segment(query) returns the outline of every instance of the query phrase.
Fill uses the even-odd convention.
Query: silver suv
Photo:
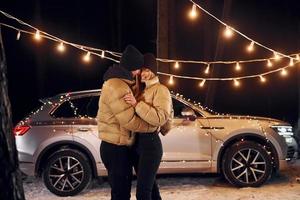
[[[297,146],[291,125],[285,122],[274,119],[250,116],[222,115],[214,113],[208,109],[204,109],[200,104],[186,99],[181,95],[172,93],[174,116],[172,123],[172,128],[166,136],[161,136],[164,152],[158,173],[187,173],[191,172],[212,173],[220,173],[231,183],[239,187],[260,186],[275,172],[284,169],[288,162],[297,157]],[[53,97],[40,100],[42,105],[16,126],[14,130],[18,151],[21,170],[28,175],[42,176],[46,187],[55,194],[61,196],[68,196],[75,195],[87,187],[92,178],[108,175],[101,160],[99,150],[101,141],[98,137],[96,118],[100,90],[84,91],[60,94]]]

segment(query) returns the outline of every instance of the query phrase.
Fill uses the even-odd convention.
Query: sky
[[[156,53],[157,21],[157,2],[150,0],[145,1],[133,0],[122,1],[118,0],[84,1],[80,0],[66,1],[53,0],[49,1],[31,1],[1,0],[0,9],[42,30],[65,40],[90,46],[121,52],[129,44],[135,45],[142,53],[151,52]],[[48,97],[63,92],[101,88],[103,72],[113,63],[93,56],[91,63],[86,64],[81,61],[82,53],[78,50],[70,48],[62,55],[55,50],[56,44],[47,40],[36,43],[30,36],[22,35],[19,41],[16,40],[16,31],[3,28],[2,32],[7,57],[9,93],[12,106],[13,118],[14,123],[20,120],[36,106],[39,98]],[[223,113],[245,114],[271,117],[285,120],[295,125],[298,119],[299,107],[299,66],[290,70],[288,77],[282,78],[277,74],[270,76],[266,84],[262,86],[257,79],[243,81],[240,88],[234,88],[231,82],[220,82],[208,83],[204,88],[200,89],[196,81],[175,79],[175,84],[168,89],[180,93],[187,97],[201,102],[205,105],[209,105],[213,110]],[[287,54],[299,52],[300,40],[300,2],[296,0],[245,0],[241,1],[233,0],[202,0],[197,2],[206,9],[235,28],[252,38],[276,50]],[[167,19],[173,24],[168,33],[172,43],[169,50],[169,58],[201,60],[238,60],[271,57],[271,53],[258,47],[252,55],[245,52],[245,46],[250,42],[237,35],[228,42],[221,37],[221,32],[224,27],[204,13],[200,11],[199,16],[195,21],[188,19],[187,14],[192,5],[188,0],[175,0]],[[194,65],[182,65],[179,70],[174,70],[172,66],[162,69],[166,72],[181,75],[189,75],[203,77],[204,66]],[[231,66],[216,65],[212,76],[232,77],[237,75]],[[243,66],[243,71],[239,75],[244,75],[267,71],[264,63],[256,63],[251,65]],[[161,82],[167,85],[167,77],[161,77]],[[4,18],[0,17],[1,21],[17,24]],[[287,61],[282,61],[275,66],[282,67]]]

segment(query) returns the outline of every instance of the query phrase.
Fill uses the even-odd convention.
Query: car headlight
[[[293,134],[292,126],[276,125],[278,126],[272,126],[273,129],[280,135],[284,137],[291,137],[295,134]]]

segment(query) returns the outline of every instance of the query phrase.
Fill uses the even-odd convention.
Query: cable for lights
[[[0,9],[0,13],[7,17],[16,21],[22,25],[26,26],[35,30],[36,31],[40,31],[41,34],[46,35],[42,37],[44,37],[50,39],[55,39],[52,41],[62,42],[65,44],[67,44],[76,48],[85,49],[91,51],[99,52],[103,52],[108,53],[115,57],[120,58],[122,54],[123,53],[102,49],[96,48],[80,44],[72,43],[59,38],[43,31],[41,31],[37,28],[27,23],[26,23],[19,19],[1,10]],[[207,61],[185,60],[171,59],[161,58],[157,58],[158,61],[166,63],[186,63],[203,64],[207,65],[208,64],[233,64],[237,62],[242,63],[246,63],[259,62],[271,60],[276,59],[274,58],[269,58],[257,59],[247,60],[225,61]],[[226,26],[227,24],[223,22],[213,15],[197,4],[194,1],[190,0],[193,3],[199,8],[215,19],[222,24]],[[252,44],[260,44],[236,30],[235,29],[233,30],[245,37],[249,40],[255,43]],[[286,56],[284,56],[293,59],[292,56],[300,56],[297,54],[291,54]],[[281,55],[281,53],[275,51],[267,47],[266,48],[274,53],[277,53]],[[8,25],[6,26],[17,30],[17,31],[21,30]],[[29,33],[29,32],[22,31],[22,32]]]
[[[79,49],[83,51],[88,52],[91,54],[89,55],[94,55],[103,58],[113,61],[117,63],[120,61],[113,58],[106,56],[102,54],[97,53],[92,51],[87,51],[92,48],[87,48],[84,46],[83,46],[68,42],[59,38],[51,36],[48,35],[50,34],[45,34],[41,30],[40,33],[43,33],[40,37],[45,38],[52,41],[59,42],[64,44],[69,45],[75,48]],[[0,25],[14,30],[18,31],[18,36],[16,37],[20,38],[20,33],[23,33],[31,35],[35,35],[35,33],[28,31],[20,29],[17,28],[10,25],[4,23],[0,23]],[[104,50],[100,50],[103,52],[108,52],[110,51]]]
[[[278,72],[286,69],[287,68],[291,67],[290,65],[286,65],[286,66],[270,71],[263,73],[252,75],[245,76],[233,77],[220,78],[216,77],[212,78],[189,76],[184,76],[167,73],[162,72],[158,72],[158,74],[166,76],[169,76],[172,83],[174,82],[174,78],[186,79],[197,80],[204,81],[202,80],[209,81],[229,81],[247,79],[254,78],[258,78]],[[297,64],[300,63],[300,61],[296,62],[293,64]]]
[[[226,23],[221,20],[202,7],[193,0],[189,0],[192,4],[193,2],[193,9],[195,5],[197,7],[214,19],[221,24],[233,31],[237,33],[243,37],[251,42],[251,44],[255,44],[261,47],[274,53],[276,53],[284,57],[286,57],[291,59],[293,58],[288,55],[286,55],[280,52],[274,50],[256,41],[252,39],[248,36],[242,33],[236,29],[230,26]]]
[[[10,18],[15,20],[19,23],[23,25],[27,26],[35,30],[36,33],[20,29],[10,25],[4,23],[0,23],[0,25],[10,28],[14,30],[18,31],[17,38],[18,39],[20,38],[21,32],[24,33],[44,38],[60,43],[60,49],[64,49],[64,44],[72,46],[85,52],[84,60],[88,62],[90,59],[90,55],[94,55],[99,57],[108,59],[118,63],[120,61],[113,58],[109,57],[104,53],[110,53],[111,55],[119,58],[121,55],[121,53],[111,51],[102,49],[99,49],[69,42],[47,33],[40,30],[0,10],[0,14],[1,13]],[[197,80],[202,80],[200,86],[202,87],[206,81],[215,81],[219,80],[224,81],[234,80],[235,84],[239,84],[238,80],[244,79],[255,78],[259,77],[263,83],[265,80],[264,76],[281,71],[283,75],[287,73],[285,69],[294,65],[300,62],[299,54],[290,54],[292,55],[286,56],[291,58],[290,64],[284,67],[280,68],[270,71],[264,73],[246,76],[235,77],[219,78],[215,77],[207,78],[188,76],[183,76],[166,73],[160,72],[157,73],[166,76],[170,76],[170,81],[172,85],[174,82],[174,78],[192,79]],[[158,58],[156,59],[163,62],[174,62],[206,64],[207,66],[205,71],[208,75],[209,71],[210,64],[216,64],[220,63],[227,64],[231,64],[236,63],[237,67],[240,69],[239,63],[245,63],[263,61],[268,61],[268,65],[273,63],[269,63],[270,60],[275,58],[264,59],[260,59],[235,61],[215,61],[211,62],[199,61],[177,60],[174,60]],[[296,56],[298,58],[292,58],[291,56]],[[101,54],[97,52],[100,50]],[[297,61],[294,63],[294,59]]]

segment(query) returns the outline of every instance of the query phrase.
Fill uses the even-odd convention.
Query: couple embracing
[[[98,123],[99,136],[101,140],[100,153],[103,162],[108,173],[108,181],[111,187],[111,200],[129,200],[130,197],[133,167],[137,176],[137,185],[136,196],[137,200],[159,200],[161,199],[158,187],[155,180],[156,174],[159,167],[163,152],[159,134],[163,130],[171,116],[172,102],[169,90],[164,85],[160,84],[157,74],[157,63],[154,55],[149,53],[142,55],[134,46],[128,45],[123,53],[119,65],[114,65],[109,68],[104,75],[104,83],[101,92],[101,96],[99,100],[99,108],[97,117]]]

